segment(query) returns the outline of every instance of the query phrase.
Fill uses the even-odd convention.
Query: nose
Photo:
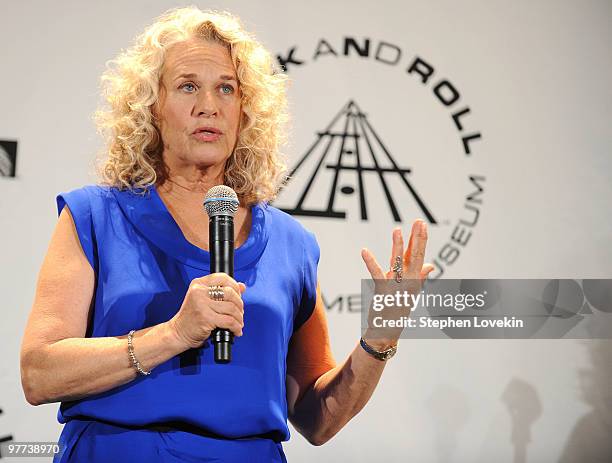
[[[214,96],[211,91],[201,91],[199,95],[194,107],[194,115],[198,117],[201,116],[209,117],[213,117],[217,116],[218,110],[217,104]]]

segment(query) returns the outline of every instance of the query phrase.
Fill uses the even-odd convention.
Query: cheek
[[[160,133],[164,146],[168,147],[172,147],[175,149],[185,146],[186,142],[185,137],[185,117],[181,115],[180,111],[177,111],[176,108],[168,107],[164,108],[163,117],[160,122]]]
[[[162,116],[164,122],[167,127],[172,129],[181,131],[187,124],[190,114],[189,105],[189,101],[167,101],[163,109]]]
[[[181,111],[175,107],[171,107],[166,111],[165,118],[168,126],[175,128],[181,126]]]

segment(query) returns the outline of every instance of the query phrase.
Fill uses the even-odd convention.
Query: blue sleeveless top
[[[263,435],[274,436],[276,442],[289,440],[285,383],[287,347],[293,332],[309,318],[315,305],[319,248],[314,235],[289,215],[265,203],[252,206],[252,225],[248,238],[235,252],[235,279],[245,283],[247,288],[243,295],[245,307],[243,336],[234,339],[231,364],[214,363],[214,347],[207,341],[200,349],[191,349],[155,367],[149,376],[141,376],[109,391],[75,401],[62,402],[58,412],[58,422],[63,423],[81,419],[96,420],[121,426],[141,426],[172,421],[184,422],[222,438],[233,439]],[[179,310],[191,280],[209,274],[209,253],[188,242],[153,186],[143,194],[101,186],[86,186],[57,197],[58,214],[67,204],[74,219],[79,240],[96,276],[93,315],[86,337],[117,336],[167,321]]]

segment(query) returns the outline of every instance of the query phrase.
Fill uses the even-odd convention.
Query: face
[[[197,166],[195,167],[223,166],[235,147],[238,134],[241,111],[241,102],[236,74],[228,49],[220,44],[196,38],[173,45],[167,52],[160,85],[160,97],[155,109],[164,146],[164,162],[168,165],[176,167]]]

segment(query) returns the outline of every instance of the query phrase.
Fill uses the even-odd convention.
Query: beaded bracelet
[[[128,352],[134,366],[138,372],[140,374],[145,376],[150,374],[152,371],[145,371],[142,367],[139,361],[136,359],[133,348],[132,337],[135,331],[136,330],[131,330],[129,333],[127,338],[128,342]]]

